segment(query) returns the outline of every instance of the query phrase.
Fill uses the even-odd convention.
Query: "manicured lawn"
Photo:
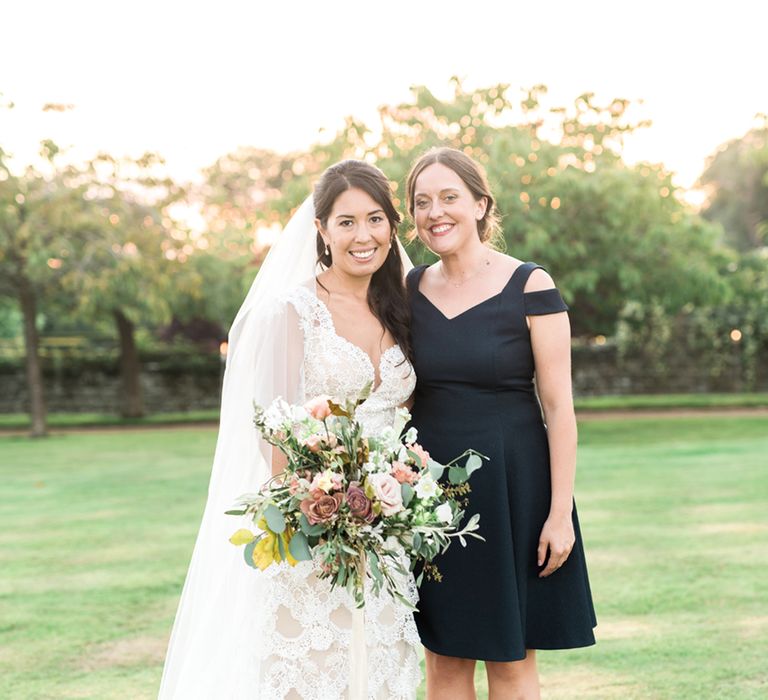
[[[575,402],[577,411],[606,412],[625,410],[630,411],[696,409],[768,409],[768,393],[712,393],[708,394],[674,394],[577,397]],[[197,411],[160,413],[148,415],[142,418],[126,419],[113,414],[91,413],[53,413],[48,416],[48,424],[52,429],[61,428],[120,426],[145,426],[214,423],[218,421],[218,410],[195,410]],[[0,431],[21,431],[29,428],[29,417],[22,413],[10,414],[0,414]]]
[[[539,654],[545,698],[723,698],[744,699],[768,697],[768,507],[768,416],[606,420],[582,424],[577,497],[599,621],[598,645],[589,649]],[[165,646],[203,506],[215,437],[213,428],[192,428],[62,434],[38,442],[19,437],[0,438],[0,699],[56,699],[155,698]]]

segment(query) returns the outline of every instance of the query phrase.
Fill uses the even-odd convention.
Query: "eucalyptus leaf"
[[[264,516],[266,520],[268,528],[274,533],[277,534],[284,532],[286,525],[284,517],[281,512],[274,504],[270,503],[266,508],[264,512]]]
[[[299,531],[294,533],[289,543],[289,550],[292,556],[298,561],[307,561],[312,559],[312,554],[308,544],[307,538],[304,533]]]
[[[463,483],[467,480],[468,476],[466,469],[461,467],[451,466],[449,469],[449,482],[453,484],[459,484]]]
[[[465,465],[466,472],[468,477],[475,471],[482,466],[482,459],[476,454],[472,454],[467,458]]]
[[[421,464],[421,459],[419,455],[413,451],[409,449],[406,449],[407,454],[416,464],[420,466]]]
[[[277,541],[280,558],[284,561],[287,557],[286,550],[284,542],[283,537],[278,536],[276,539]]]
[[[429,472],[433,479],[438,480],[442,477],[445,467],[437,462],[429,458],[428,463],[428,468]]]
[[[305,535],[310,536],[315,536],[319,535],[325,531],[325,527],[321,524],[310,524],[305,514],[302,513],[299,521],[300,527],[302,531]]]
[[[407,483],[402,483],[401,488],[403,505],[406,509],[408,507],[415,493],[413,487]]]
[[[230,515],[234,515],[236,516],[243,515],[248,511],[244,510],[229,510],[224,512],[226,513],[225,514]]]
[[[246,564],[252,568],[256,569],[257,567],[253,559],[253,555],[254,549],[257,543],[257,540],[254,540],[245,547],[244,552],[244,557]]]
[[[418,532],[414,532],[412,539],[412,547],[416,552],[421,547],[422,541],[422,535]]]

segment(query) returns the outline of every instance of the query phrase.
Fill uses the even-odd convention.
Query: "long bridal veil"
[[[268,580],[244,564],[242,549],[229,544],[228,537],[241,526],[237,518],[223,514],[241,494],[256,491],[270,475],[269,452],[263,452],[253,422],[253,404],[267,405],[278,395],[292,402],[302,400],[303,338],[281,300],[288,291],[322,271],[317,267],[316,233],[311,195],[297,210],[269,252],[230,329],[223,387],[219,430],[205,510],[174,623],[159,692],[159,700],[187,700],[204,699],[251,700],[258,697],[260,648],[264,616],[259,604]],[[412,267],[403,247],[399,247],[405,271]]]

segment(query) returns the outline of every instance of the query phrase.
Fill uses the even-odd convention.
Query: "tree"
[[[760,115],[761,123],[742,137],[723,144],[709,160],[699,182],[709,193],[702,211],[704,217],[723,226],[726,242],[743,252],[752,250],[768,245],[768,115]]]
[[[21,176],[14,176],[8,167],[7,154],[0,149],[0,295],[17,300],[22,317],[27,381],[29,394],[32,436],[39,437],[47,433],[46,412],[37,323],[40,299],[51,292],[61,275],[58,254],[70,236],[75,235],[87,221],[86,207],[77,190],[70,189],[58,173],[46,177],[30,166]],[[58,151],[53,143],[46,141],[42,143],[41,155],[52,165]]]
[[[81,191],[90,213],[89,225],[67,240],[59,259],[63,285],[73,301],[74,311],[93,320],[111,318],[116,328],[120,351],[119,361],[122,388],[121,413],[124,417],[140,417],[145,413],[140,380],[140,360],[135,336],[138,323],[161,323],[169,319],[172,299],[189,287],[189,280],[184,277],[183,265],[194,248],[187,240],[188,234],[171,216],[171,207],[184,192],[163,174],[163,161],[152,153],[137,159],[116,159],[103,153],[82,167],[71,166],[65,170],[65,177],[73,190]]]

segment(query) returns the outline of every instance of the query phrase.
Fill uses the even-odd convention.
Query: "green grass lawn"
[[[577,411],[606,412],[621,410],[639,411],[648,410],[728,409],[768,409],[768,393],[719,393],[632,395],[613,395],[589,397],[577,397],[575,403]],[[151,414],[141,418],[125,418],[112,414],[80,412],[58,413],[49,414],[48,421],[50,429],[117,426],[146,426],[209,423],[217,423],[219,414],[217,409],[171,412]],[[29,415],[21,413],[0,414],[0,431],[22,431],[30,427]]]
[[[599,622],[598,645],[589,649],[539,653],[544,698],[728,698],[743,699],[768,697],[768,417],[730,417],[606,420],[582,424],[577,496]],[[0,436],[0,699],[83,698],[152,698],[156,695],[165,647],[204,502],[216,431],[210,428],[70,433],[36,441]]]

